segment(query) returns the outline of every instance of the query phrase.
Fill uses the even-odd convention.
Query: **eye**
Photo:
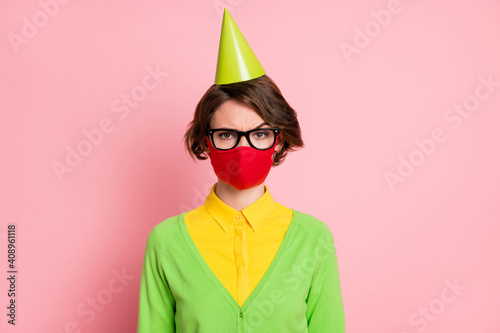
[[[270,135],[269,131],[261,130],[263,131],[257,131],[253,133],[253,136],[257,139],[263,139],[269,136]]]
[[[228,131],[223,131],[225,132],[219,132],[217,133],[217,137],[221,139],[230,139],[234,137],[236,133]]]

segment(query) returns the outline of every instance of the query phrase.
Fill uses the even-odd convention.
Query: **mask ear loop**
[[[207,136],[205,136],[208,146],[210,146],[211,143],[209,137]],[[211,156],[209,155],[211,155],[210,151],[210,147],[207,153],[207,155]]]
[[[277,151],[274,151],[273,155],[272,155],[271,159],[273,162],[277,153]],[[276,141],[274,146],[276,145],[278,141],[281,134],[281,131],[276,138]]]

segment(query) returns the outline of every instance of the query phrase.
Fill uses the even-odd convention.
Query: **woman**
[[[216,80],[198,103],[194,117],[185,135],[186,146],[192,157],[202,160],[209,158],[218,178],[207,197],[204,205],[165,220],[154,227],[147,240],[141,281],[138,332],[274,332],[320,332],[345,333],[344,314],[336,256],[332,235],[326,224],[310,215],[286,207],[274,201],[264,182],[272,166],[282,164],[287,152],[303,146],[296,114],[283,97],[279,89],[266,74],[231,17],[225,9],[219,51]]]

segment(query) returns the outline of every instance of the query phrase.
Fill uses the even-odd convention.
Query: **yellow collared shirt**
[[[215,193],[216,182],[206,198],[205,204],[185,213],[185,222],[190,235],[209,267],[238,303],[242,305],[257,285],[269,266],[279,248],[293,216],[293,210],[274,201],[266,185],[264,194],[252,204],[239,211],[229,206],[219,199]]]

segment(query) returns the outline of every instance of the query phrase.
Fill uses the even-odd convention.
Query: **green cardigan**
[[[337,261],[333,238],[330,230],[326,224],[310,215],[294,210],[293,218],[280,246],[267,271],[241,307],[212,271],[198,250],[187,229],[184,219],[185,212],[179,215],[168,218],[154,227],[148,237],[145,250],[140,288],[138,320],[138,333],[237,333],[267,332],[276,333],[345,333],[344,312]]]

